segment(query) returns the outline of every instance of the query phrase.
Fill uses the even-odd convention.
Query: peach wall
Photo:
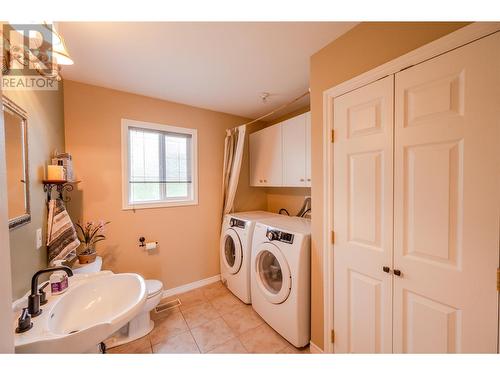
[[[304,199],[308,196],[310,196],[310,188],[298,187],[283,187],[279,188],[266,188],[267,206],[267,211],[278,213],[281,208],[285,208],[292,216],[297,214],[300,210],[304,202]]]
[[[111,221],[107,231],[108,239],[98,245],[98,253],[104,257],[104,268],[119,272],[137,272],[148,278],[160,279],[168,289],[219,274],[219,244],[221,201],[221,183],[225,129],[245,123],[246,119],[230,115],[128,93],[65,80],[64,86],[66,150],[72,154],[77,178],[82,181],[78,186],[78,191],[71,192],[72,200],[68,205],[72,217],[87,220],[107,219]],[[199,204],[195,206],[173,207],[123,211],[121,207],[121,143],[120,122],[124,118],[198,129]],[[147,241],[159,241],[159,249],[149,253],[137,246],[140,235],[146,237]],[[259,192],[253,198],[254,205],[265,204],[265,196],[259,199]]]
[[[360,24],[316,53],[311,57],[310,74],[312,121],[312,209],[313,213],[312,224],[312,304],[311,308],[312,324],[312,341],[323,349],[323,272],[322,251],[323,247],[322,238],[323,222],[321,214],[323,207],[323,164],[322,151],[323,147],[322,130],[323,117],[322,96],[323,91],[400,56],[462,27],[468,23],[418,22],[403,23],[399,22],[387,23],[382,22],[370,23]]]

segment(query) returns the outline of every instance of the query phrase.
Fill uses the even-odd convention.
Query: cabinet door
[[[312,175],[311,168],[311,112],[307,112],[305,115],[306,119],[306,132],[305,136],[306,148],[306,154],[305,152],[306,160],[306,185],[307,187],[311,187],[311,173]]]
[[[263,160],[260,156],[262,152],[261,130],[253,133],[249,135],[249,150],[250,168],[249,172],[250,176],[250,186],[263,186]]]
[[[500,119],[498,108],[500,101],[500,32],[395,74],[395,232],[394,267],[401,271],[401,277],[394,277],[394,352],[399,353],[493,353],[497,351],[498,297],[495,278],[499,260],[499,219],[500,189],[497,169],[500,164]]]
[[[250,135],[250,180],[252,186],[281,186],[283,181],[282,174],[283,169],[282,164],[282,128],[280,123],[263,129]]]
[[[282,122],[283,150],[283,185],[295,187],[302,186],[306,186],[306,118],[305,114],[303,114]]]
[[[392,353],[392,275],[382,270],[392,266],[393,222],[393,75],[385,78],[334,99],[334,128],[336,137],[333,147],[333,173],[334,177],[333,222],[335,233],[334,256],[334,320],[335,338],[334,349],[336,353]]]

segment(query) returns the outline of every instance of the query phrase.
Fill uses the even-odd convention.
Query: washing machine
[[[252,305],[254,310],[276,331],[295,347],[303,347],[309,344],[310,338],[310,220],[296,217],[280,216],[279,217],[262,219],[257,222],[254,230],[251,263],[251,283]]]
[[[221,278],[231,292],[246,304],[251,304],[250,277],[250,260],[251,256],[253,232],[256,220],[266,218],[275,217],[280,215],[264,211],[253,211],[234,213],[225,215],[222,227],[220,246],[220,254]]]

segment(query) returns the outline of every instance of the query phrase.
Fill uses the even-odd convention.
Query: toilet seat
[[[163,289],[163,285],[161,281],[157,280],[145,280],[146,287],[147,291],[147,299],[153,298],[154,297],[161,293]]]

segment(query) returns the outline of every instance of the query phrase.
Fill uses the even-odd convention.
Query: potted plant
[[[101,220],[96,224],[93,222],[87,222],[84,226],[76,222],[77,234],[79,239],[82,245],[82,250],[78,252],[78,258],[80,264],[86,264],[94,262],[96,258],[96,253],[95,244],[105,239],[104,231],[104,227],[111,222],[105,222]]]

